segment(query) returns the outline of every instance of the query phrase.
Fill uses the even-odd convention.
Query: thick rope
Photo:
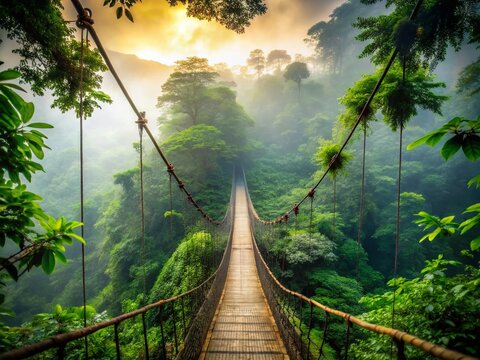
[[[82,223],[81,228],[81,237],[84,238],[84,143],[83,128],[84,114],[83,103],[84,91],[83,86],[84,64],[84,39],[88,47],[88,30],[85,31],[82,27],[81,32],[80,65],[79,84],[79,91],[80,95],[79,100],[79,121],[80,163],[80,222]],[[82,266],[82,289],[83,311],[83,324],[85,328],[87,325],[86,302],[86,282],[85,259],[85,246],[82,242],[81,248]],[[88,340],[86,336],[84,339],[85,347],[85,355],[88,360]]]
[[[144,192],[144,177],[143,154],[143,127],[145,123],[144,118],[137,120],[138,125],[139,135],[139,154],[140,170],[140,201],[141,223],[141,260],[143,287],[143,299],[145,302],[147,293],[146,288],[146,281],[145,258],[145,215]]]
[[[361,241],[363,226],[364,196],[365,198],[365,176],[366,154],[367,125],[365,120],[363,126],[363,138],[362,161],[362,165],[361,188],[360,196],[359,213],[358,226],[357,243],[357,258],[356,271],[357,279],[359,276],[359,271],[360,253]]]

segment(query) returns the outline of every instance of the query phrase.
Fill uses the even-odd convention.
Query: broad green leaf
[[[41,128],[50,129],[55,127],[47,123],[36,122],[38,123],[32,123],[28,124],[28,127],[35,128]]]
[[[464,138],[462,149],[466,157],[471,161],[475,161],[479,159],[480,157],[480,136],[471,134],[469,134]]]
[[[22,98],[13,91],[8,88],[5,87],[1,89],[3,93],[6,97],[13,105],[17,110],[20,110],[25,102]]]
[[[42,269],[46,272],[44,273],[50,274],[53,272],[55,265],[55,257],[52,251],[48,250],[46,250],[43,254],[41,262]]]
[[[122,18],[123,13],[123,9],[121,6],[117,8],[116,11],[116,16],[118,20],[121,16]]]
[[[20,109],[19,110],[20,114],[22,115],[22,119],[23,123],[27,123],[32,117],[34,113],[34,104],[31,102],[24,102],[24,103]]]
[[[30,144],[30,148],[35,155],[38,159],[43,159],[44,157],[44,153],[42,149],[38,144],[31,142]]]
[[[61,262],[65,264],[67,263],[67,260],[65,256],[62,252],[57,250],[53,250],[54,253],[56,258]]]
[[[480,247],[480,236],[476,238],[471,241],[470,244],[471,250],[474,251],[478,250]]]
[[[23,88],[15,84],[11,83],[0,83],[0,92],[2,87],[9,87],[19,91],[26,92]]]
[[[418,139],[411,143],[407,146],[407,150],[411,150],[425,143],[427,139],[432,135],[430,134],[428,134]]]
[[[84,245],[86,245],[86,243],[84,239],[80,236],[72,232],[67,235],[77,240],[83,244]]]
[[[21,76],[21,73],[15,70],[10,69],[0,72],[0,81],[10,80],[18,78]]]
[[[463,139],[462,135],[455,135],[455,136],[449,139],[443,146],[441,150],[441,153],[445,160],[448,160],[459,150],[463,143]]]

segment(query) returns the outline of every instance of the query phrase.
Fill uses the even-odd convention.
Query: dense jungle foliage
[[[212,218],[221,220],[228,207],[233,168],[239,163],[244,168],[252,201],[262,219],[281,217],[311,189],[329,166],[331,170],[310,199],[300,206],[298,215],[268,228],[256,226],[256,237],[274,274],[288,287],[326,305],[382,325],[391,326],[464,353],[479,354],[480,320],[480,194],[480,133],[479,0],[425,1],[415,20],[408,20],[415,1],[348,0],[332,12],[329,20],[313,24],[305,35],[314,52],[311,57],[292,57],[283,50],[274,50],[266,57],[261,49],[252,50],[241,73],[194,56],[178,61],[155,95],[159,118],[148,125],[159,130],[158,141],[180,178]],[[62,21],[60,2],[55,0],[33,7],[28,0],[11,7],[0,3],[0,26],[11,40],[17,41],[20,62],[15,70],[0,65],[0,153],[1,157],[0,204],[0,352],[83,326],[81,247],[85,243],[87,283],[87,324],[94,324],[162,298],[170,297],[196,286],[214,270],[227,240],[203,220],[181,194],[152,145],[142,138],[145,221],[144,249],[141,236],[139,142],[132,144],[129,163],[108,182],[97,180],[108,166],[88,165],[93,189],[85,196],[84,239],[77,234],[79,201],[71,192],[78,187],[78,154],[59,137],[51,145],[46,138],[52,126],[38,116],[45,114],[30,102],[28,92],[52,94],[54,107],[79,114],[78,69],[79,45],[70,26]],[[112,99],[99,89],[105,67],[98,52],[87,47],[85,57],[85,116],[91,116],[102,103],[108,106]],[[390,340],[361,331],[353,333],[352,357],[360,359],[389,359]],[[344,152],[336,155],[351,129],[395,48],[398,56]],[[141,350],[141,324],[134,321],[123,326],[122,350],[127,358],[135,358]],[[208,16],[240,32],[253,16],[264,12],[263,2],[256,1],[235,20],[221,13]],[[89,343],[95,358],[113,358],[115,349],[110,328],[92,336]],[[342,358],[344,332],[341,321],[333,320],[325,351],[332,358]],[[112,3],[132,21],[130,9],[137,1]],[[147,334],[150,343],[158,347],[158,328],[152,327]],[[124,163],[113,150],[105,155],[105,163]],[[27,11],[38,13],[38,22],[29,24],[22,15]],[[70,358],[82,356],[82,343],[73,343]],[[408,348],[407,358],[420,359],[426,356]],[[392,301],[397,306],[394,321],[391,314]],[[323,314],[316,314],[315,322],[322,323]],[[363,158],[366,171],[362,190]],[[53,23],[47,32],[41,24]],[[35,174],[46,169],[46,178]],[[49,154],[48,146],[59,151]],[[396,235],[399,249],[395,257]]]

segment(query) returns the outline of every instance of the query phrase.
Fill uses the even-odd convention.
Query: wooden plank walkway
[[[225,359],[277,359],[281,360],[289,359],[261,287],[256,268],[252,245],[252,240],[245,187],[241,184],[237,184],[234,226],[232,242],[232,252],[224,291],[206,339],[200,359],[216,360]]]

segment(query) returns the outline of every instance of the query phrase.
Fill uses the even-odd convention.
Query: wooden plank
[[[234,228],[232,243],[232,252],[224,291],[208,334],[200,359],[214,360],[221,359],[274,359],[282,360],[289,359],[260,284],[255,263],[246,194],[243,183],[236,186],[236,198]]]

